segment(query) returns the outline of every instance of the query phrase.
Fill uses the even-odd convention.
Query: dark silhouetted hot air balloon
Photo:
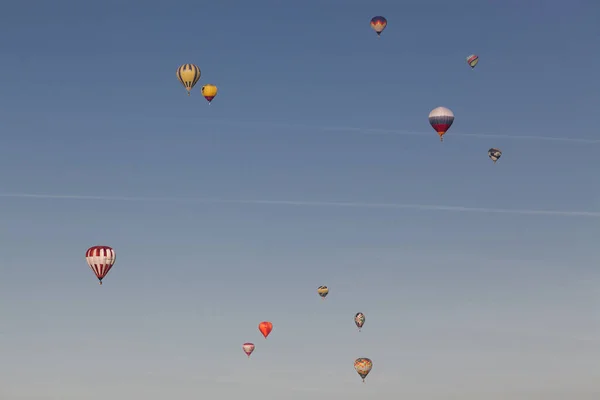
[[[359,374],[362,379],[363,383],[365,382],[365,379],[370,372],[373,366],[372,361],[368,358],[357,358],[354,363],[354,367],[357,373]]]
[[[177,77],[186,90],[189,96],[192,89],[196,84],[199,80],[201,76],[200,68],[196,65],[192,64],[182,64],[177,70]]]
[[[242,345],[243,350],[250,359],[250,356],[254,350],[255,349],[255,345],[252,343],[247,342]]]
[[[453,112],[449,109],[445,107],[437,107],[430,112],[429,117],[429,121],[434,130],[437,132],[440,138],[440,141],[443,141],[443,136],[451,126],[454,120],[454,116]]]
[[[327,286],[321,286],[319,287],[318,287],[317,291],[320,297],[324,299],[328,294],[329,292],[329,290]]]
[[[501,158],[502,154],[502,150],[496,148],[492,148],[488,150],[488,156],[494,163]]]
[[[266,340],[267,337],[271,332],[273,328],[273,324],[272,323],[267,321],[264,321],[260,323],[258,327],[260,332],[262,333]]]
[[[86,261],[98,279],[101,286],[102,284],[102,280],[108,273],[110,271],[116,260],[115,250],[108,246],[92,246],[86,252]]]
[[[201,92],[204,97],[209,103],[210,104],[218,92],[218,88],[214,85],[210,84],[206,84],[208,85],[204,85],[201,89]]]
[[[382,32],[383,32],[387,25],[387,19],[382,16],[376,16],[371,19],[370,24],[371,27],[377,34],[379,38]]]
[[[477,55],[473,54],[466,58],[466,60],[469,66],[473,69],[475,68],[479,61],[479,57]]]
[[[360,332],[365,322],[366,318],[364,314],[360,312],[359,312],[355,315],[354,320],[354,321],[359,331]]]

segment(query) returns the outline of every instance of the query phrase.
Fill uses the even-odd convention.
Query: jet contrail
[[[362,128],[352,127],[315,126],[311,125],[283,123],[266,121],[242,121],[220,120],[203,120],[202,124],[213,123],[235,125],[244,125],[255,124],[264,126],[296,128],[326,131],[351,131],[364,134],[372,134],[413,135],[417,136],[430,137],[433,131],[413,131],[397,129]],[[502,138],[509,139],[532,140],[552,141],[593,144],[600,144],[600,139],[559,137],[546,136],[526,135],[513,135],[497,134],[475,133],[469,133],[449,132],[447,136],[486,138]]]
[[[290,123],[262,120],[249,120],[243,121],[239,120],[219,119],[202,119],[202,125],[212,124],[242,126],[251,125],[287,128],[293,128],[310,130],[352,132],[363,134],[416,135],[417,136],[430,137],[434,134],[433,130],[429,131],[413,131],[398,129],[368,128],[343,126],[323,126],[295,123]],[[586,138],[559,137],[528,135],[514,135],[487,133],[463,133],[450,131],[447,137],[470,137],[487,139],[488,138],[499,138],[521,140],[532,140],[593,144],[600,144],[600,139]],[[171,119],[179,121],[186,118],[195,119],[185,116],[164,116],[156,117],[144,115],[144,119],[150,118]],[[127,117],[139,118],[139,116],[128,114]]]
[[[508,214],[535,215],[600,218],[600,211],[546,210],[523,209],[484,208],[460,206],[395,203],[378,203],[335,201],[276,200],[229,199],[181,197],[140,197],[116,196],[69,195],[12,193],[0,193],[0,198],[62,199],[69,200],[114,201],[145,202],[173,202],[227,204],[266,205],[300,206],[311,207],[337,207],[383,209],[404,209],[438,211]]]
[[[492,138],[518,139],[525,140],[533,140],[554,141],[579,143],[594,144],[600,144],[600,139],[573,138],[545,136],[525,135],[514,135],[492,134],[461,133],[449,133],[449,135],[463,137]],[[385,134],[408,135],[428,135],[428,133],[422,132],[417,132],[398,130],[374,129],[356,129],[368,134]],[[324,128],[324,130],[339,130],[336,128]]]

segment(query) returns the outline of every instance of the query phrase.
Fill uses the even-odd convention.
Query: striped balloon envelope
[[[454,122],[454,116],[453,112],[449,109],[445,107],[437,107],[430,112],[429,116],[429,120],[430,124],[440,137],[440,141],[443,141],[443,137],[444,135]]]
[[[99,284],[102,285],[102,281],[111,269],[116,261],[116,255],[114,249],[108,246],[92,246],[86,252],[86,261],[96,276],[99,281]]]
[[[466,60],[469,66],[470,66],[473,70],[479,61],[479,57],[477,55],[473,54],[469,56],[468,56]]]

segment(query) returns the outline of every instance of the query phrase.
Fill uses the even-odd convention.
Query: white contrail
[[[243,126],[253,124],[264,126],[278,127],[297,128],[310,130],[333,131],[351,131],[364,134],[375,134],[410,135],[428,137],[432,136],[433,131],[413,131],[397,129],[364,128],[352,127],[347,127],[319,126],[289,123],[265,121],[246,121],[216,120],[203,120],[202,124],[213,123]],[[448,136],[487,138],[498,138],[528,140],[556,141],[565,142],[593,144],[600,144],[600,139],[579,138],[559,137],[546,136],[526,135],[487,134],[485,133],[471,133],[449,132]]]
[[[331,126],[323,126],[295,123],[290,123],[262,120],[248,120],[244,121],[240,120],[220,119],[207,119],[203,118],[201,122],[203,126],[208,124],[242,126],[253,125],[265,127],[270,127],[293,128],[311,130],[348,132],[352,131],[361,134],[378,134],[401,135],[408,135],[421,136],[425,138],[436,137],[434,131],[413,131],[398,129],[368,128],[357,127]],[[499,138],[521,140],[533,140],[593,144],[600,144],[600,139],[544,136],[530,135],[514,135],[489,133],[463,133],[452,131],[448,132],[448,137],[470,137],[487,139],[488,138]],[[155,118],[166,119],[171,119],[179,121],[189,119],[185,116],[173,116],[169,117],[161,116]],[[140,116],[128,114],[126,117],[140,118]],[[145,115],[144,119],[152,118],[154,117]],[[195,118],[189,118],[190,119],[195,120]],[[427,124],[426,119],[424,124]]]
[[[449,133],[449,136],[471,137],[484,138],[501,138],[510,139],[533,140],[553,141],[595,144],[600,144],[600,139],[573,138],[529,135],[514,135],[492,134],[462,133]],[[415,132],[399,130],[371,129],[361,129],[364,133],[371,134],[386,134],[409,135],[426,135],[429,133],[419,132]],[[326,130],[332,130],[331,128]]]
[[[313,207],[339,207],[385,209],[404,209],[483,213],[558,216],[600,218],[600,211],[547,210],[525,209],[486,208],[444,205],[411,204],[401,203],[378,203],[331,201],[278,200],[231,199],[180,197],[140,197],[118,196],[66,195],[40,194],[14,193],[0,193],[0,198],[21,198],[54,199],[111,201],[150,202],[175,202],[198,203],[231,204],[300,206]]]

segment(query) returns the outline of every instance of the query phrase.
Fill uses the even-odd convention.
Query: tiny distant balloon
[[[368,358],[357,358],[354,363],[354,367],[356,371],[362,379],[363,383],[365,382],[365,379],[370,372],[371,370],[373,365],[372,361]]]
[[[361,329],[363,326],[365,322],[366,318],[364,314],[360,312],[359,312],[355,315],[354,320],[354,321],[359,331],[361,331]]]
[[[443,136],[452,125],[454,121],[454,116],[453,112],[449,109],[445,107],[437,107],[430,112],[429,116],[429,120],[430,124],[440,137],[440,141],[443,141]]]
[[[500,159],[502,155],[502,151],[500,149],[494,148],[492,148],[488,150],[488,157],[495,163]]]
[[[206,84],[208,85],[204,85],[201,89],[201,92],[204,97],[209,103],[210,104],[218,92],[218,88],[214,85],[210,84]]]
[[[377,34],[379,38],[381,34],[385,29],[387,25],[387,19],[382,16],[376,16],[371,19],[370,24],[371,27]]]
[[[475,68],[479,61],[479,57],[477,55],[473,54],[466,58],[466,60],[469,66],[473,69]]]
[[[192,89],[196,84],[199,80],[201,76],[200,68],[196,65],[192,64],[182,64],[177,70],[177,77],[180,82],[184,87],[189,95]]]
[[[116,255],[114,249],[108,246],[92,246],[86,252],[86,259],[87,263],[94,273],[99,281],[99,284],[102,285],[102,281],[111,269],[116,261]]]
[[[267,321],[264,321],[260,323],[258,327],[260,332],[262,333],[265,338],[266,339],[271,332],[273,328],[273,324],[271,322]]]
[[[318,286],[317,292],[322,299],[323,297],[323,299],[328,295],[329,291],[329,290],[327,286],[320,286],[319,288]]]
[[[252,343],[247,342],[242,345],[243,350],[249,358],[255,348],[255,345]]]

